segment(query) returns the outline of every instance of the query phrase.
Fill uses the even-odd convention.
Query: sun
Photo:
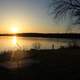
[[[18,33],[18,27],[16,26],[12,26],[11,28],[11,32],[14,33]]]

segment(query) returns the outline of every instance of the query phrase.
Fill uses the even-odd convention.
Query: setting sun
[[[11,31],[13,33],[17,33],[18,31],[18,30],[17,26],[12,26]]]

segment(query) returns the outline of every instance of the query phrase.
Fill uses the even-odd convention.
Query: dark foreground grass
[[[62,48],[55,50],[56,49],[46,50],[39,50],[33,49],[29,51],[24,51],[27,53],[25,57],[22,59],[25,59],[27,61],[29,59],[31,60],[30,64],[32,65],[27,66],[27,64],[25,64],[25,66],[21,68],[11,69],[9,69],[4,66],[5,67],[1,66],[0,67],[0,80],[77,80],[77,79],[79,80],[80,78],[80,47],[70,47],[66,48]]]

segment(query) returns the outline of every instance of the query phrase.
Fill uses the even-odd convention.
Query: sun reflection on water
[[[15,35],[12,39],[12,42],[15,46],[17,43],[17,37]]]

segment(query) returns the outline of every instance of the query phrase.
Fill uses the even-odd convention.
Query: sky
[[[65,31],[65,27],[61,25],[58,25],[54,24],[54,22],[53,18],[49,13],[49,0],[0,0],[0,33],[10,33],[14,31],[15,32],[25,33],[26,32],[33,32],[31,33],[35,32],[38,33],[36,32],[41,33],[56,33],[54,32],[58,33],[63,32]]]

